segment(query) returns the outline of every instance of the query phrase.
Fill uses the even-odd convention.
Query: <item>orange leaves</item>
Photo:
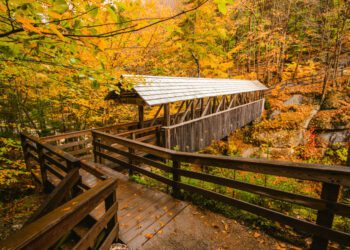
[[[62,15],[57,13],[58,12],[48,11],[47,14],[51,17],[55,19],[61,19],[62,17]]]
[[[255,238],[257,238],[261,236],[262,235],[258,232],[255,232],[254,235]]]
[[[145,236],[144,234],[145,238],[149,239],[153,238],[154,235],[152,234],[145,234]]]
[[[42,30],[39,28],[34,26],[33,23],[34,23],[33,20],[28,19],[23,17],[18,17],[17,16],[16,21],[22,24],[23,29],[29,32],[32,32],[40,34],[42,33]]]
[[[61,40],[64,40],[64,38],[63,34],[59,31],[58,32],[57,26],[53,24],[49,24],[49,26],[52,32],[56,34]]]

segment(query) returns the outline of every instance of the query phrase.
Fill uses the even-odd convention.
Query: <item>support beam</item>
[[[170,120],[170,104],[168,103],[166,104],[164,104],[164,116],[163,125],[165,126],[169,126],[171,125]]]
[[[217,97],[214,97],[212,102],[212,106],[211,113],[215,113],[217,104]]]
[[[138,122],[139,122],[138,126],[139,128],[143,128],[144,126],[144,107],[143,105],[139,105],[138,108]]]
[[[195,119],[195,111],[196,109],[195,104],[195,100],[193,100],[191,104],[191,119]],[[198,100],[197,103],[198,105]]]
[[[184,122],[186,117],[187,116],[189,111],[190,111],[190,108],[193,102],[193,100],[190,101],[190,102],[186,104],[186,109],[184,113],[183,114],[180,119],[180,123]]]
[[[215,113],[219,112],[222,105],[223,105],[224,101],[224,96],[223,96],[220,101],[215,111]]]
[[[223,96],[223,106],[222,104],[223,108],[222,110],[225,110],[226,108],[227,102],[228,104],[227,96],[225,96],[227,95]]]
[[[152,127],[155,123],[158,116],[160,112],[163,107],[163,103],[162,105],[160,105],[152,121],[150,125]]]
[[[204,98],[202,98],[199,100],[200,106],[200,117],[202,115],[204,107]]]
[[[179,108],[178,109],[176,114],[174,118],[172,123],[173,125],[176,124],[177,119],[185,103],[185,101],[182,101]]]
[[[229,103],[228,108],[230,108],[234,106],[237,95],[231,95],[230,105]]]
[[[210,96],[207,101],[207,103],[202,113],[201,112],[201,117],[205,116],[210,108],[211,104],[210,106],[212,98]]]

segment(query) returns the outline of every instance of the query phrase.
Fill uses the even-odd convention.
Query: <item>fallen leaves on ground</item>
[[[257,238],[261,236],[261,234],[257,232],[255,232],[254,235],[255,238]]]
[[[144,236],[148,239],[154,238],[152,237],[155,235],[152,234],[145,234]]]

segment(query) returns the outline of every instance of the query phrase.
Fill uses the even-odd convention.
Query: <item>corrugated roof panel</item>
[[[123,75],[122,80],[134,84],[134,89],[141,98],[149,105],[157,105],[161,104],[207,97],[211,97],[255,91],[264,90],[269,89],[258,81],[254,80],[221,79],[211,78],[201,78],[179,77],[144,76],[142,75]]]

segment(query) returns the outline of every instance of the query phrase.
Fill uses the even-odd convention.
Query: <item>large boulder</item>
[[[319,137],[323,140],[328,143],[335,143],[348,142],[348,141],[350,137],[350,130],[342,130],[344,131],[327,132],[323,132],[319,134]]]
[[[286,106],[293,105],[298,105],[298,106],[302,105],[303,97],[303,96],[299,94],[296,94],[294,95],[290,98],[284,102],[285,107]]]

